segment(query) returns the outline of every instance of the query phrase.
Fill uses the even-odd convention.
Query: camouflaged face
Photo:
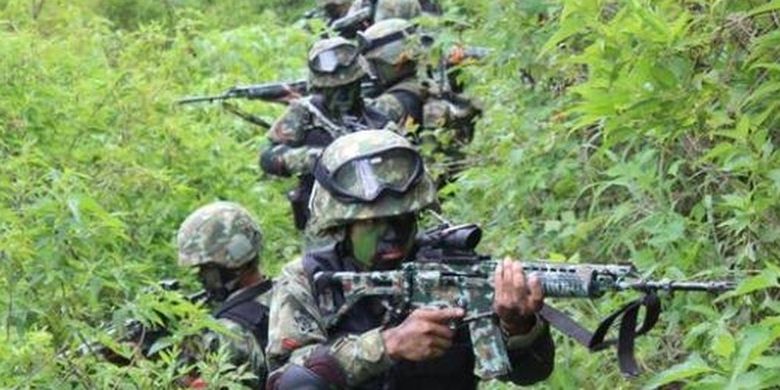
[[[311,69],[309,71],[309,77],[308,81],[311,86],[318,88],[331,88],[349,84],[365,76],[366,75],[365,66],[362,59],[360,57],[351,65],[345,68],[339,66],[334,73],[322,73],[316,72]],[[321,53],[343,45],[355,46],[355,44],[341,37],[335,37],[318,41],[313,45],[308,54],[309,63]]]
[[[363,54],[366,60],[371,61],[375,61],[379,60],[388,64],[396,64],[408,61],[416,61],[422,52],[420,46],[415,38],[416,34],[410,32],[404,39],[394,41],[373,49]],[[407,20],[397,19],[384,20],[376,23],[371,26],[362,33],[363,37],[372,41],[377,40],[408,29],[412,27],[412,23]]]
[[[377,3],[374,18],[375,23],[389,19],[397,18],[409,20],[421,15],[422,10],[418,0],[379,0]]]
[[[239,267],[251,261],[260,254],[262,247],[262,235],[259,227],[249,212],[240,205],[229,202],[215,202],[202,207],[190,215],[182,224],[178,232],[177,239],[179,258],[179,265],[184,266],[195,266],[208,263],[214,263],[231,269]]]

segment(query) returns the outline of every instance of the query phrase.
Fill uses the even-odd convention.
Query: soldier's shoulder
[[[302,258],[298,257],[284,266],[280,274],[276,280],[274,290],[275,290],[274,295],[275,299],[282,295],[291,295],[297,297],[299,297],[311,294],[310,284],[304,268]]]

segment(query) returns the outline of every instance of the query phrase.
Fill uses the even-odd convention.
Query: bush
[[[778,387],[780,239],[780,160],[778,156],[780,68],[777,63],[780,34],[778,1],[711,2],[670,0],[568,1],[536,0],[448,1],[439,32],[441,46],[460,40],[495,49],[487,65],[463,69],[469,92],[483,101],[485,112],[467,160],[473,165],[443,190],[450,219],[479,222],[487,229],[483,252],[575,262],[612,262],[630,260],[654,278],[740,278],[739,289],[716,300],[703,294],[681,294],[665,299],[661,322],[652,333],[638,340],[638,359],[647,373],[637,379],[621,379],[612,354],[601,360],[558,334],[557,371],[540,388],[658,387],[715,388]],[[105,327],[135,316],[148,323],[172,321],[171,345],[212,325],[202,308],[176,301],[175,295],[143,293],[145,287],[164,277],[180,277],[190,290],[197,286],[192,275],[176,267],[173,237],[180,222],[196,207],[219,198],[243,203],[258,215],[268,243],[262,264],[271,275],[299,252],[300,238],[294,232],[283,191],[292,183],[258,179],[256,149],[264,141],[264,131],[209,106],[176,107],[172,102],[184,95],[217,93],[235,84],[300,78],[304,75],[306,46],[315,38],[283,23],[301,13],[303,2],[101,0],[61,2],[0,0],[0,288],[7,293],[0,302],[0,385],[4,387],[173,387],[189,368],[178,364],[180,348],[166,349],[160,359],[119,367],[70,352],[87,340],[109,340]],[[632,297],[622,294],[591,302],[557,302],[589,326]],[[198,364],[212,386],[235,386],[243,372],[233,371],[223,354]],[[269,119],[281,113],[281,107],[243,102],[241,106]]]

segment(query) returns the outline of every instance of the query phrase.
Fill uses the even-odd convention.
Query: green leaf
[[[723,294],[714,301],[719,302],[729,298],[752,293],[756,291],[772,288],[780,286],[779,276],[776,270],[771,268],[767,268],[757,275],[743,280],[734,291]]]
[[[754,326],[745,329],[739,338],[737,354],[734,359],[734,367],[732,374],[731,383],[734,383],[738,375],[746,371],[755,361],[758,358],[780,337],[780,327],[776,327],[772,330],[762,326]]]
[[[648,382],[644,387],[646,389],[653,389],[670,383],[692,378],[702,374],[714,371],[698,354],[694,353],[684,362],[676,365],[662,372],[657,374],[652,378]]]
[[[733,354],[736,348],[734,337],[725,329],[720,329],[713,338],[712,345],[712,351],[723,358],[727,358]]]
[[[769,3],[755,8],[748,13],[748,16],[754,16],[759,14],[773,11],[780,10],[780,0],[774,0]]]

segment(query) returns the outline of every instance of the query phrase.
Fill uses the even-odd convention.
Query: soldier
[[[287,194],[293,209],[296,228],[303,229],[307,219],[307,204],[313,181],[311,174],[314,163],[325,146],[341,135],[368,128],[383,128],[387,123],[387,118],[375,109],[365,106],[361,94],[361,81],[366,74],[362,65],[357,46],[343,38],[337,37],[319,41],[313,45],[308,57],[309,75],[309,86],[314,90],[311,95],[292,102],[286,112],[273,125],[267,135],[272,144],[260,152],[260,167],[266,173],[282,177],[299,176],[299,186]]]
[[[384,113],[391,120],[408,129],[418,128],[416,143],[430,143],[435,151],[443,154],[450,160],[458,160],[463,157],[460,149],[473,138],[474,121],[481,111],[472,101],[450,90],[448,75],[438,74],[441,80],[435,80],[427,77],[424,62],[425,52],[421,36],[412,22],[400,19],[388,19],[375,24],[359,35],[361,49],[373,76],[379,83],[384,92],[376,98],[369,101],[370,106]],[[449,169],[443,177],[451,176],[457,171]]]
[[[317,0],[316,3],[317,7],[322,10],[326,18],[327,23],[329,24],[338,19],[346,15],[350,8],[351,4],[350,0]]]
[[[371,14],[371,22],[374,23],[393,18],[398,18],[410,20],[423,14],[441,15],[441,8],[437,5],[435,1],[425,0],[355,0],[352,4],[347,15],[355,13],[367,7],[373,7]]]
[[[262,247],[262,235],[258,225],[248,211],[238,204],[227,202],[214,202],[198,209],[182,223],[177,235],[179,266],[197,267],[199,278],[209,297],[209,302],[215,305],[214,317],[229,330],[229,335],[209,331],[200,341],[204,350],[212,352],[225,345],[230,354],[232,362],[237,366],[246,364],[256,378],[246,384],[256,388],[262,386],[267,375],[264,352],[267,341],[268,310],[273,282],[259,271],[259,263]]]
[[[318,271],[347,271],[390,270],[413,258],[418,213],[436,204],[435,187],[425,172],[421,157],[404,137],[386,130],[360,132],[341,137],[325,149],[316,169],[317,179],[311,201],[312,220],[309,226],[313,233],[330,237],[329,245],[307,251],[302,260],[290,263],[284,268],[272,301],[267,352],[270,375],[268,388],[281,390],[296,388],[322,389],[343,387],[376,388],[475,389],[479,380],[471,373],[475,362],[467,331],[451,329],[450,324],[464,315],[460,309],[417,309],[399,323],[384,324],[386,309],[380,301],[360,300],[332,327],[327,327],[324,318],[337,311],[344,302],[344,296],[338,291],[314,283],[312,277]],[[543,293],[537,277],[526,279],[519,262],[506,261],[496,269],[494,308],[504,335],[513,371],[502,379],[518,384],[530,384],[545,379],[553,369],[554,348],[547,323],[537,314],[543,303]]]

